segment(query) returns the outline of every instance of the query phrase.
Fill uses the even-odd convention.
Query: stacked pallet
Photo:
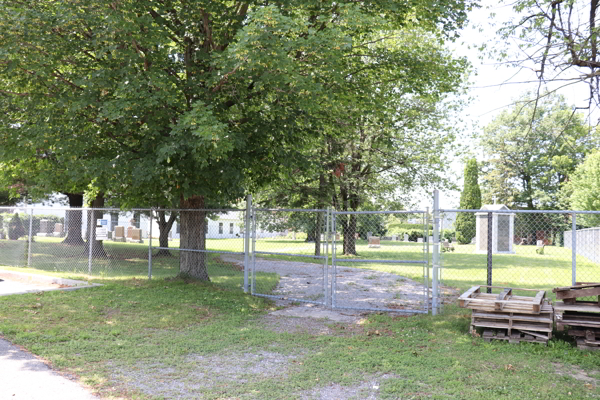
[[[477,327],[484,328],[483,335],[484,341],[499,340],[507,340],[511,343],[530,342],[540,343],[545,345],[552,336],[554,308],[545,297],[545,291],[541,290],[503,288],[500,294],[482,293],[480,288],[497,288],[492,286],[474,286],[459,297],[459,307],[472,309],[472,318],[470,328],[470,333],[475,336]],[[526,291],[535,291],[535,297],[512,295],[513,290]]]
[[[556,294],[557,300],[563,300],[555,304],[555,320],[558,331],[564,331],[568,326],[568,335],[573,336],[576,340],[578,348],[588,350],[600,350],[600,283],[578,283],[574,286],[554,288],[553,291]],[[597,296],[597,301],[583,301],[582,298]]]

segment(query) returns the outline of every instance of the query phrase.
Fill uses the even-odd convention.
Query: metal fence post
[[[493,214],[490,212],[488,212],[487,227],[487,285],[492,287],[492,250],[493,242],[492,238],[493,234]],[[486,292],[491,294],[492,288],[488,287]]]
[[[256,260],[255,256],[256,248],[256,213],[254,210],[252,213],[251,220],[252,230],[251,237],[252,241],[251,264],[252,269],[251,284],[251,294],[254,294],[256,289],[255,285],[256,277]]]
[[[247,197],[246,208],[245,224],[244,235],[244,292],[248,293],[249,284],[250,244],[250,234],[252,207],[252,195],[249,194]]]
[[[152,236],[153,214],[153,209],[150,210],[149,232],[148,239],[149,239],[148,256],[148,279],[150,280],[152,277]]]
[[[440,255],[439,236],[439,192],[436,188],[434,191],[434,197],[433,220],[434,224],[433,229],[433,260],[432,273],[433,277],[432,286],[432,314],[437,316],[438,310],[438,298],[439,294],[438,281],[438,275]]]
[[[429,285],[430,283],[429,266],[430,268],[429,259],[429,247],[423,249],[424,273],[425,284],[426,308],[428,314],[430,310],[430,300],[429,302],[430,294],[430,289]],[[425,212],[422,217],[423,221],[423,233],[424,237],[428,236],[429,230],[428,231],[429,219],[429,208],[427,207]]]
[[[90,209],[89,212],[89,228],[88,226],[89,231],[88,246],[89,251],[88,258],[88,275],[91,276],[92,274],[92,266],[93,244],[93,229],[94,225],[93,216],[93,209]]]
[[[331,225],[332,247],[332,268],[331,291],[331,307],[335,309],[336,283],[336,275],[337,271],[336,260],[336,216],[335,212],[332,212]]]
[[[572,231],[571,238],[572,244],[571,242],[572,256],[572,285],[575,286],[576,284],[576,249],[577,242],[576,237],[577,236],[576,229],[576,214],[572,212]]]
[[[31,269],[32,251],[32,241],[33,233],[32,229],[33,215],[33,208],[30,209],[29,221],[29,225],[28,246],[28,250],[27,267]]]
[[[326,212],[325,225],[326,229],[325,230],[325,248],[324,271],[324,292],[325,306],[330,308],[331,304],[330,298],[328,296],[328,279],[329,269],[328,271],[329,263],[329,251],[330,229],[330,225],[329,227],[331,209],[332,208],[328,207]]]

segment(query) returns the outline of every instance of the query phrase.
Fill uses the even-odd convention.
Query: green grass
[[[360,382],[376,379],[379,386],[376,392],[381,399],[569,399],[600,398],[600,393],[595,383],[579,381],[568,374],[578,368],[600,383],[600,353],[580,352],[563,334],[551,340],[548,347],[526,343],[514,345],[503,342],[486,343],[467,334],[470,317],[468,310],[450,308],[441,316],[394,317],[387,315],[372,315],[360,325],[330,324],[333,334],[301,333],[278,333],[268,329],[260,317],[274,307],[268,301],[215,285],[189,282],[180,279],[130,280],[96,280],[105,286],[85,290],[0,297],[0,332],[7,339],[50,361],[55,368],[75,375],[104,396],[144,399],[153,398],[140,390],[159,381],[174,388],[193,387],[194,398],[219,399],[231,398],[294,399],[329,385],[358,386]],[[261,373],[244,372],[233,380],[227,372],[229,368],[245,369],[235,364],[238,357],[248,361],[247,354],[256,354],[255,366],[265,365]],[[270,369],[264,352],[277,355],[285,361]],[[202,379],[210,379],[215,383],[205,386],[198,386]],[[203,365],[207,362],[198,360],[220,360],[221,364]],[[200,377],[196,374],[203,368],[208,368],[208,375]],[[367,397],[365,393],[358,391],[357,398]]]
[[[540,255],[535,252],[535,246],[514,246],[516,254],[493,255],[493,284],[499,286],[545,289],[571,284],[571,253],[569,249],[546,245],[545,254]],[[343,259],[423,260],[423,244],[383,241],[381,248],[369,248],[366,241],[359,239],[356,243],[358,257],[341,256],[342,243],[338,242],[337,265],[356,267],[394,273],[419,281],[424,281],[422,265],[347,262]],[[107,278],[142,278],[148,275],[148,244],[121,243],[106,241],[103,246],[109,258],[93,260],[92,275]],[[442,253],[442,284],[464,290],[474,285],[485,284],[487,277],[487,254],[474,254],[474,245],[455,245],[455,251]],[[32,248],[32,267],[38,270],[76,274],[88,274],[88,258],[81,248],[61,244],[59,238],[36,238]],[[256,240],[256,251],[314,255],[314,244],[292,239],[271,238]],[[26,266],[27,240],[10,241],[3,239],[0,243],[0,265]],[[157,278],[175,276],[179,273],[178,242],[170,242],[172,257],[153,257],[152,275]],[[577,281],[600,281],[600,265],[577,255]],[[236,252],[243,252],[243,238],[233,239],[207,239],[207,249]],[[210,255],[208,265],[211,274],[232,276],[241,275],[240,269],[221,261],[216,255]],[[322,264],[323,260],[300,257],[276,255],[257,255],[257,257]],[[258,273],[257,282],[261,287],[273,287],[275,277]],[[155,239],[152,245],[159,245]],[[331,258],[331,246],[328,251]]]

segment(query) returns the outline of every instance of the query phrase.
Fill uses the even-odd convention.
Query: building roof
[[[481,208],[481,210],[493,211],[504,210],[510,210],[506,205],[502,204],[492,204],[490,205],[483,205]]]

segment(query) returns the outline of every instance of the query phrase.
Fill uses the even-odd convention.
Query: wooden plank
[[[594,302],[578,302],[577,304],[573,305],[564,304],[564,302],[556,302],[554,305],[555,312],[573,311],[580,312],[600,313],[600,307]]]
[[[516,330],[524,330],[542,332],[551,332],[553,327],[549,324],[545,324],[535,325],[530,324],[513,322],[511,329]],[[487,321],[476,321],[473,325],[479,327],[501,329],[508,329],[510,325],[506,322],[501,322]]]
[[[548,337],[534,332],[532,331],[526,331],[521,329],[521,333],[522,332],[532,336],[537,337],[548,340]]]
[[[542,290],[538,292],[532,302],[533,302],[533,310],[534,312],[538,312],[540,311],[542,302],[545,296],[545,292],[546,291]]]
[[[512,293],[512,289],[508,288],[506,288],[497,296],[497,300],[495,303],[495,309],[501,311],[503,308],[505,304],[498,301],[506,300]]]
[[[459,306],[464,308],[468,305],[469,301],[466,299],[468,299],[475,294],[476,297],[476,294],[480,293],[480,287],[478,286],[473,286],[459,297]]]
[[[479,318],[500,319],[505,320],[524,321],[528,322],[549,323],[553,322],[552,314],[549,312],[547,316],[526,314],[518,314],[512,313],[513,315],[508,314],[492,313],[488,313],[478,312],[474,310],[472,314],[472,318]]]
[[[600,283],[599,286],[590,288],[582,289],[574,289],[567,291],[560,291],[556,292],[557,299],[572,299],[580,297],[595,296],[600,295]]]
[[[600,287],[600,283],[577,283],[577,285],[573,286],[564,287],[560,287],[552,289],[552,292],[556,293],[556,292],[560,291],[564,291],[574,289],[579,289],[589,287]]]

